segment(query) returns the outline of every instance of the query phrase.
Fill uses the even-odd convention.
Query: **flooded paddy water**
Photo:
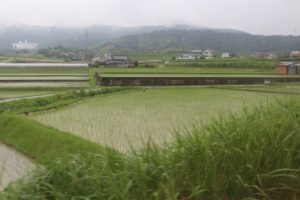
[[[23,155],[12,148],[0,142],[0,191],[1,191],[11,183],[14,182],[23,177],[36,167],[33,161],[29,158]]]

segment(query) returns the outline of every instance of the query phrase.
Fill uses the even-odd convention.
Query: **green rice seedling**
[[[174,141],[174,130],[182,130],[189,129],[194,124],[205,123],[208,117],[213,116],[221,110],[225,113],[231,110],[237,110],[245,104],[254,104],[258,102],[269,101],[274,100],[273,95],[260,93],[235,91],[231,91],[219,89],[192,87],[186,88],[175,87],[173,88],[165,88],[140,91],[134,93],[122,94],[92,99],[58,110],[40,113],[30,116],[34,120],[61,130],[69,132],[88,140],[106,146],[112,147],[122,152],[128,152],[133,149],[140,149],[150,142],[163,146],[167,142]]]

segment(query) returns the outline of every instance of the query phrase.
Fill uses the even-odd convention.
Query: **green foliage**
[[[245,109],[238,115],[234,113],[226,117],[221,116],[205,127],[200,129],[195,128],[188,136],[178,136],[177,142],[162,149],[150,145],[144,150],[133,155],[123,156],[114,152],[108,152],[87,157],[75,156],[70,160],[61,160],[54,163],[48,168],[37,171],[32,178],[14,188],[10,188],[5,195],[9,200],[20,199],[24,200],[39,199],[93,199],[130,200],[134,199],[153,200],[167,199],[172,200],[182,199],[197,200],[222,199],[258,199],[291,200],[300,198],[300,111],[300,105],[298,101],[281,101],[274,105]]]
[[[269,52],[271,49],[273,53],[284,54],[289,52],[293,49],[298,49],[300,44],[300,36],[271,36],[253,35],[242,32],[234,32],[211,30],[207,29],[203,30],[192,29],[188,30],[171,29],[169,30],[162,30],[149,33],[131,35],[125,36],[115,40],[115,45],[120,49],[127,49],[138,52],[161,52],[170,49],[203,49],[201,50],[209,49],[213,49],[219,52],[244,53]]]

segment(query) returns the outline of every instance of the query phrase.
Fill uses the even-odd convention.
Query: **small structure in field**
[[[196,57],[192,54],[182,54],[181,56],[176,59],[178,60],[196,60]]]
[[[290,54],[290,58],[293,59],[300,59],[300,51],[291,51]]]
[[[299,66],[295,64],[292,62],[282,62],[282,63],[277,66],[276,66],[275,70],[277,74],[283,74],[281,75],[292,74],[298,74],[300,72],[299,70]]]

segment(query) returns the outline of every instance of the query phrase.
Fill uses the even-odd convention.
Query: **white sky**
[[[0,25],[17,25],[22,24],[48,26],[73,26],[71,27],[94,25],[111,25],[126,26],[149,25],[170,25],[183,24],[215,28],[229,28],[241,30],[256,34],[264,34],[268,35],[275,34],[300,34],[300,0],[0,0]]]

